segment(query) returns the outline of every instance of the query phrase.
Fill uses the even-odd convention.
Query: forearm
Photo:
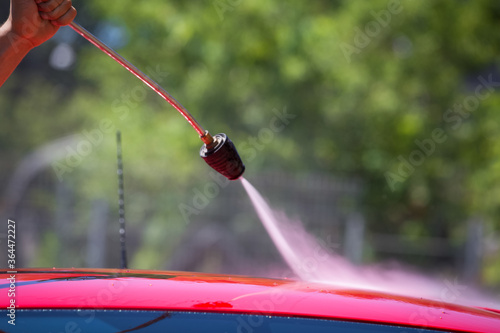
[[[12,32],[10,19],[0,27],[0,85],[1,87],[20,62],[33,47],[31,43]]]

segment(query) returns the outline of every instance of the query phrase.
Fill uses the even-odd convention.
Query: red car
[[[180,272],[108,269],[23,269],[11,274],[5,270],[1,272],[0,303],[4,313],[0,322],[0,330],[4,332],[218,332],[281,332],[285,333],[302,332],[399,332],[500,332],[500,311],[489,309],[469,307],[422,299],[365,291],[344,289],[318,284],[287,280]]]

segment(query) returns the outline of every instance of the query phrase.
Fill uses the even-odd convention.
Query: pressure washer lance
[[[120,55],[97,38],[84,28],[77,23],[73,21],[69,26],[88,41],[105,53],[133,74],[149,87],[157,93],[177,110],[197,132],[204,144],[200,150],[200,156],[204,159],[207,164],[227,178],[231,180],[235,180],[241,177],[245,170],[245,167],[232,142],[223,132],[212,137],[209,132],[202,127],[187,110],[164,89],[158,84]]]

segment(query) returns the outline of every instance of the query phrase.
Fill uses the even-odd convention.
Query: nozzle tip
[[[215,144],[211,147],[207,147],[207,143],[203,145],[200,150],[200,155],[205,161],[209,165],[215,170],[230,180],[235,180],[241,177],[245,170],[245,167],[233,143],[224,132],[216,135],[213,137]]]

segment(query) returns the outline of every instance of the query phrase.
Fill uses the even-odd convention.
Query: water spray
[[[245,167],[232,141],[223,133],[213,136],[199,124],[191,114],[182,105],[157,83],[124,58],[84,28],[77,23],[73,21],[69,26],[79,34],[91,43],[125,68],[158,94],[178,111],[196,131],[204,144],[200,150],[200,155],[208,165],[232,181],[241,177],[244,172]]]

